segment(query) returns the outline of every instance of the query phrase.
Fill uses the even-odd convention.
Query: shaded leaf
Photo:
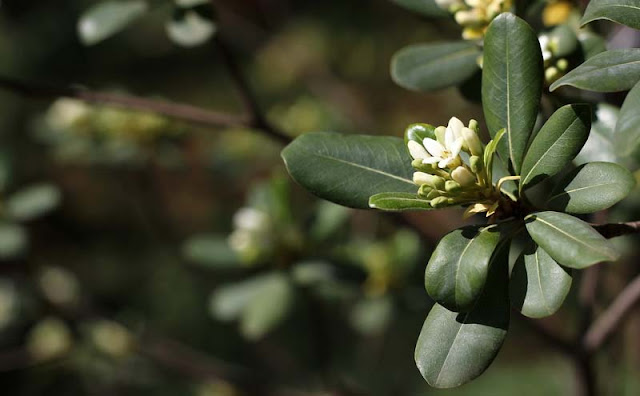
[[[447,11],[442,8],[438,6],[434,0],[390,0],[394,3],[409,10],[423,15],[429,17],[445,17],[449,15]]]
[[[17,224],[7,223],[0,223],[0,259],[10,259],[15,258],[23,254],[26,250],[28,246],[28,236],[26,230],[21,226]]]
[[[77,24],[77,30],[80,38],[83,44],[89,46],[94,45],[104,40],[126,28],[129,24],[144,14],[148,10],[148,6],[146,2],[141,0],[112,0],[102,2],[95,5],[84,12]]]
[[[548,177],[556,174],[571,162],[579,152],[587,140],[591,124],[591,115],[590,106],[585,104],[565,105],[556,111],[547,121],[533,140],[526,154],[522,168],[521,189],[529,188]]]
[[[455,313],[438,304],[434,305],[424,323],[415,350],[415,362],[422,375],[430,385],[439,388],[449,388],[459,386],[472,380],[484,372],[494,359],[503,343],[506,336],[509,322],[508,281],[508,243],[496,252],[498,256],[490,269],[486,285],[481,296],[471,311],[467,313]]]
[[[581,22],[584,25],[595,20],[604,19],[628,26],[636,29],[640,29],[640,3],[636,0],[591,0],[588,5]]]
[[[190,238],[183,244],[182,249],[183,254],[186,259],[199,265],[212,268],[234,268],[239,266],[241,260],[237,253],[228,244],[226,236],[209,234],[200,234]]]
[[[441,239],[431,257],[425,271],[425,287],[430,297],[439,304],[452,311],[458,312],[469,311],[483,290],[487,277],[492,256],[500,239],[500,233],[496,226],[483,228],[477,227],[466,227],[452,231]]]
[[[577,269],[585,268],[600,262],[617,260],[619,256],[611,243],[585,222],[569,214],[549,211],[545,212],[537,212],[526,217],[526,228],[533,240],[551,256],[555,261],[564,266]]]
[[[240,318],[240,329],[243,335],[248,339],[253,340],[257,340],[263,337],[271,331],[285,319],[293,305],[294,293],[291,283],[286,276],[276,273],[267,276],[261,286],[243,311]]]
[[[482,90],[483,106],[486,122],[492,137],[503,128],[508,132],[497,148],[503,161],[509,157],[516,175],[520,174],[520,170],[528,141],[536,121],[542,90],[543,63],[540,46],[536,35],[526,22],[510,13],[503,13],[491,23],[485,35]]]
[[[590,58],[579,66],[568,73],[550,86],[550,92],[562,86],[568,85],[584,90],[600,92],[615,92],[629,90],[640,80],[640,49],[636,48],[618,49],[603,52]]]
[[[371,208],[388,211],[420,210],[431,210],[435,209],[431,206],[430,201],[416,194],[406,193],[380,193],[382,194],[377,194],[371,197],[369,201],[369,205]]]
[[[319,201],[317,206],[315,219],[309,233],[315,240],[319,240],[321,241],[329,238],[344,227],[351,214],[350,209],[344,207],[327,201]]]
[[[637,153],[640,145],[640,111],[637,110],[640,109],[640,84],[638,82],[628,94],[620,111],[614,134],[614,145],[616,150],[620,156],[627,157]]]
[[[512,303],[523,315],[533,318],[542,318],[554,314],[561,306],[570,290],[572,282],[571,271],[562,267],[557,263],[541,248],[532,243],[518,258],[513,269],[510,281],[510,294]]]
[[[406,47],[397,52],[391,60],[391,76],[398,85],[410,90],[428,92],[460,84],[472,76],[478,69],[477,60],[481,53],[477,45],[469,41],[429,44],[417,44]]]
[[[321,133],[309,133],[299,137],[282,151],[282,157],[292,178],[311,192],[324,199],[346,206],[358,208],[369,208],[369,197],[382,192],[394,192],[415,193],[417,187],[412,180],[413,169],[411,165],[411,158],[408,154],[402,139],[393,137],[382,137],[358,135],[346,135],[319,132]]]
[[[582,51],[583,56],[585,60],[589,59],[600,53],[606,51],[606,41],[603,37],[596,33],[591,32],[586,30],[581,30],[578,34],[578,38]]]
[[[632,190],[635,185],[635,180],[632,174],[625,168],[617,164],[605,162],[592,162],[583,165],[570,172],[556,185],[547,203],[548,207],[554,210],[577,214],[592,213],[609,208],[626,197]]]
[[[393,314],[393,302],[389,296],[382,296],[378,297],[366,298],[357,302],[350,312],[349,319],[351,325],[355,330],[364,335],[374,335],[384,331],[392,318]]]

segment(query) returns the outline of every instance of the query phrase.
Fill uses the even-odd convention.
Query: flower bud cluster
[[[262,210],[250,207],[245,207],[237,211],[233,218],[234,231],[228,236],[228,244],[238,255],[242,261],[248,264],[253,264],[267,253],[272,248],[272,220],[268,214]]]
[[[509,11],[512,7],[512,0],[435,0],[439,7],[447,10],[454,15],[456,22],[464,28],[462,36],[466,40],[478,40],[482,39],[488,26],[493,19],[503,12]]]
[[[484,147],[478,136],[478,123],[472,119],[466,127],[458,118],[452,117],[449,122],[447,127],[441,126],[433,130],[433,138],[429,137],[423,138],[421,142],[416,139],[408,139],[407,146],[413,159],[412,165],[416,171],[413,175],[413,182],[419,186],[418,194],[425,199],[429,200],[432,207],[439,208],[454,205],[470,205],[465,216],[469,216],[476,213],[485,212],[489,215],[493,214],[497,208],[500,194],[493,185],[491,179],[491,171],[485,168]],[[417,124],[408,128],[415,128]]]
[[[566,74],[568,71],[569,64],[566,58],[564,58],[557,56],[560,38],[557,36],[552,36],[545,34],[541,34],[538,38],[542,52],[544,64],[544,70],[545,84],[550,85],[557,80]]]

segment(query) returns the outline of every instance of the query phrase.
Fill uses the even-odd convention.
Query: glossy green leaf
[[[636,0],[591,0],[588,5],[580,24],[584,25],[595,20],[602,19],[611,21],[631,27],[636,29],[640,29],[640,3]]]
[[[620,156],[627,157],[632,155],[640,151],[640,84],[638,82],[628,94],[622,106],[613,136],[614,138],[614,146],[617,152]]]
[[[430,201],[416,194],[408,193],[380,193],[382,194],[377,194],[371,197],[369,201],[369,205],[371,208],[388,211],[422,210],[431,210],[435,209],[431,206]]]
[[[405,144],[409,144],[409,141],[414,141],[422,145],[425,138],[430,138],[436,140],[437,138],[435,134],[435,127],[429,124],[423,123],[410,124],[406,129],[404,137]]]
[[[438,304],[434,305],[424,323],[415,350],[415,362],[422,375],[430,385],[439,388],[449,388],[459,386],[472,380],[484,372],[494,359],[503,343],[507,333],[510,312],[508,298],[508,243],[505,248],[498,251],[498,257],[491,267],[484,291],[472,310],[466,313],[453,312]]]
[[[60,203],[62,198],[60,190],[55,185],[44,183],[26,187],[11,195],[5,204],[6,214],[14,220],[21,221],[29,221],[44,215],[56,208]]]
[[[551,256],[555,261],[564,266],[577,269],[582,269],[600,262],[617,260],[619,256],[611,243],[596,231],[587,223],[571,215],[557,212],[545,211],[547,212],[537,212],[526,217],[526,228],[533,240]]]
[[[395,54],[391,62],[391,76],[398,85],[410,90],[428,92],[460,84],[472,76],[478,69],[477,61],[481,51],[475,43],[467,41],[429,44],[419,44],[411,45],[402,49]]]
[[[510,13],[503,13],[491,23],[485,36],[482,89],[483,107],[487,125],[492,138],[503,127],[507,131],[506,139],[500,142],[497,150],[504,161],[509,157],[515,173],[519,175],[528,141],[536,121],[542,90],[543,63],[540,46],[536,35],[526,22]]]
[[[417,187],[412,180],[413,169],[411,165],[411,158],[406,149],[403,140],[399,138],[356,135],[345,135],[321,132],[302,135],[282,151],[282,156],[292,178],[311,192],[324,199],[346,206],[358,208],[369,208],[369,198],[377,193],[392,192],[416,193]]]
[[[489,269],[492,256],[500,239],[500,233],[496,226],[483,228],[475,227],[467,227],[455,230],[451,232],[441,239],[431,257],[425,271],[425,287],[430,297],[439,304],[452,311],[459,312],[468,311],[479,297],[484,287]]]
[[[213,268],[235,268],[239,267],[241,260],[236,251],[231,248],[227,241],[227,236],[208,234],[200,234],[192,237],[187,240],[182,247],[183,256],[189,261],[204,267]]]
[[[201,15],[193,10],[188,10],[175,17],[166,23],[165,27],[168,37],[176,44],[188,48],[197,46],[206,43],[210,38],[214,36],[217,30],[217,25],[211,20]]]
[[[438,6],[434,0],[390,0],[394,3],[400,6],[409,10],[420,14],[429,17],[444,17],[448,16],[448,12],[442,8]]]
[[[561,306],[570,290],[572,282],[571,270],[563,268],[556,262],[541,248],[532,243],[517,259],[512,272],[510,282],[510,295],[512,304],[525,316],[533,318],[542,318],[554,314]]]
[[[98,3],[84,12],[77,24],[77,30],[80,38],[83,44],[89,46],[94,45],[104,40],[126,28],[129,24],[144,14],[148,10],[148,6],[146,2],[142,0],[111,0]]]
[[[570,163],[580,151],[588,138],[591,124],[591,113],[590,106],[585,104],[565,105],[556,111],[547,121],[533,140],[526,154],[522,168],[521,189],[529,188],[548,177],[556,174]]]
[[[591,130],[587,141],[580,152],[576,157],[574,162],[579,165],[589,162],[599,161],[620,163],[619,152],[615,149],[613,141],[615,129],[621,108],[604,103],[600,103],[595,106],[594,111]]]
[[[605,162],[591,162],[577,168],[565,176],[555,187],[546,205],[553,210],[577,214],[585,214],[607,209],[623,199],[630,193],[635,185],[635,180],[632,174],[625,168],[617,164]]]
[[[636,48],[619,49],[603,52],[587,60],[579,66],[568,73],[550,86],[550,91],[566,85],[589,91],[604,92],[615,92],[629,90],[640,80],[640,49]]]

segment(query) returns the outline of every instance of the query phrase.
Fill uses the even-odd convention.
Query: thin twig
[[[633,221],[635,222],[618,223],[600,224],[596,224],[592,226],[602,235],[607,238],[612,238],[620,236],[632,234],[636,233],[640,233],[640,221]]]
[[[590,327],[586,333],[583,340],[584,349],[589,352],[592,353],[599,349],[602,345],[623,322],[628,315],[640,300],[640,274],[628,285],[623,290],[609,307],[598,318]]]
[[[0,88],[12,91],[27,97],[45,99],[64,97],[74,98],[88,103],[108,105],[123,108],[151,112],[155,113],[208,127],[222,127],[249,126],[250,120],[245,116],[238,116],[204,109],[196,106],[168,101],[152,100],[135,96],[93,91],[77,86],[64,87],[28,82],[0,75]]]

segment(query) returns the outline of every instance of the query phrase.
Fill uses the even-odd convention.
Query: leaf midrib
[[[352,162],[347,161],[342,159],[321,154],[317,153],[311,152],[311,154],[317,157],[338,162],[346,164],[355,167],[363,169],[367,171],[379,174],[385,176],[390,177],[403,182],[413,185],[415,185],[412,181],[396,175],[389,173],[373,168],[367,166]]]
[[[568,195],[575,192],[589,189],[591,188],[595,188],[607,186],[614,186],[621,183],[617,182],[609,182],[607,183],[597,184],[584,187],[577,188],[565,191],[564,191],[549,198],[548,202],[554,201],[553,200],[564,195]]]
[[[574,237],[570,234],[552,224],[547,221],[546,221],[538,216],[536,216],[534,220],[539,221],[544,224],[551,228],[556,230],[562,234],[575,241],[579,244],[585,246],[587,249],[592,251],[598,254],[603,255],[603,253],[598,250],[594,249],[588,244]],[[604,255],[608,258],[612,258],[608,255]]]

